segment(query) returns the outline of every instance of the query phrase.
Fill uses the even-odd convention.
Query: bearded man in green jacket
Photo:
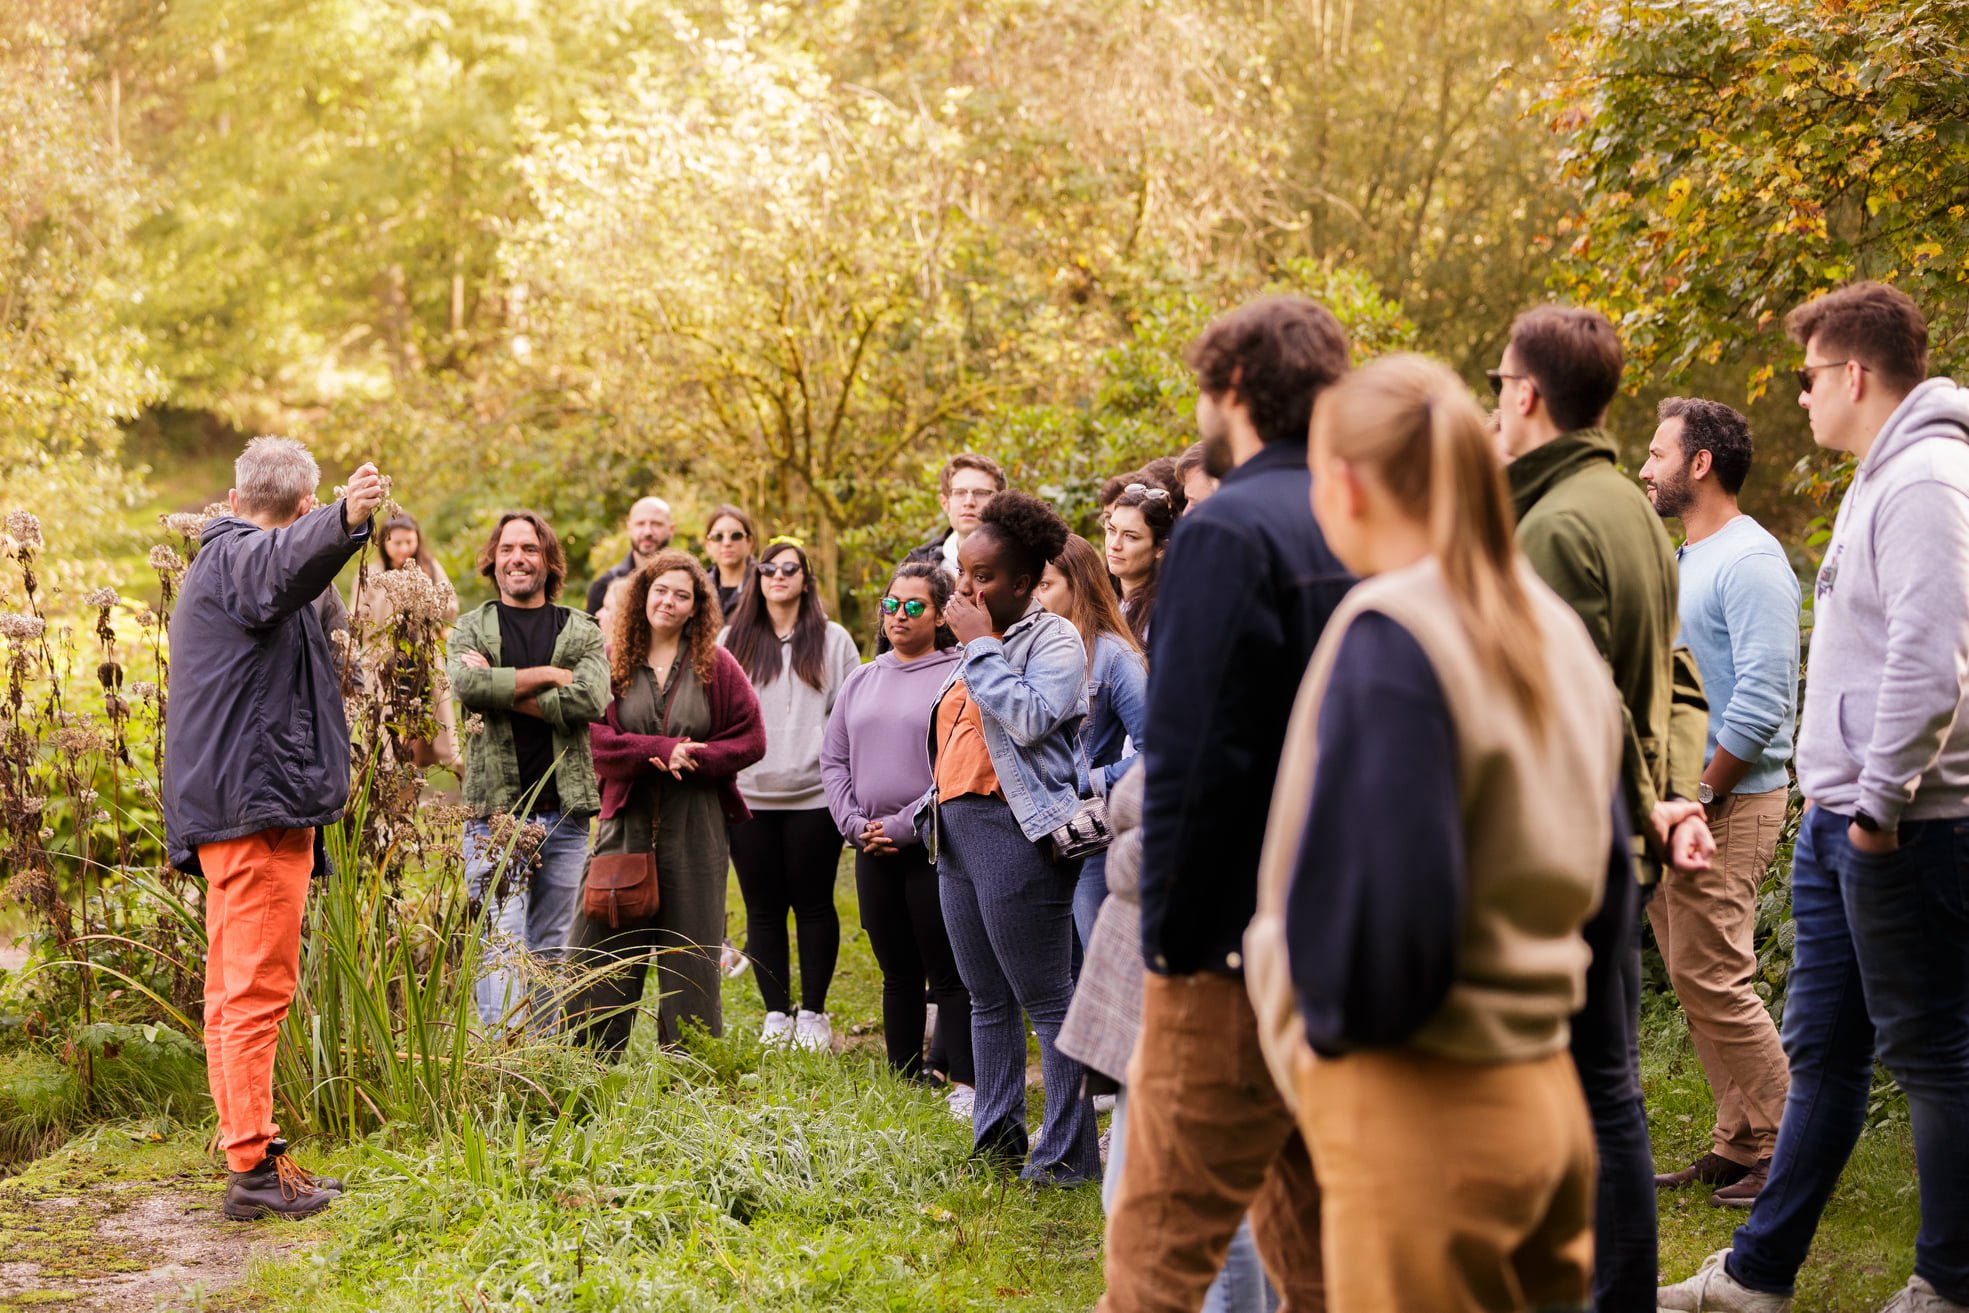
[[[1498,440],[1518,516],[1517,543],[1539,575],[1574,608],[1609,667],[1625,715],[1621,798],[1635,831],[1641,887],[1614,887],[1585,934],[1594,951],[1586,1005],[1573,1021],[1572,1051],[1592,1113],[1600,1162],[1595,1218],[1595,1305],[1599,1313],[1652,1310],[1657,1251],[1653,1164],[1638,1075],[1639,909],[1669,853],[1684,867],[1704,866],[1714,845],[1702,820],[1688,755],[1669,751],[1677,715],[1677,587],[1674,551],[1646,495],[1617,466],[1617,445],[1601,424],[1619,386],[1624,360],[1617,334],[1605,317],[1588,310],[1545,305],[1519,317],[1491,382],[1497,397]]]

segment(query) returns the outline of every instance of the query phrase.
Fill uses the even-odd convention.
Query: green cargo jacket
[[[1700,746],[1692,763],[1670,761],[1675,722],[1688,713],[1677,710],[1674,646],[1678,626],[1676,561],[1671,543],[1646,494],[1616,467],[1617,449],[1609,433],[1594,427],[1566,434],[1510,463],[1506,471],[1518,518],[1517,543],[1541,578],[1572,606],[1610,668],[1624,710],[1623,797],[1638,833],[1644,831],[1655,802],[1677,794],[1701,772]],[[1705,707],[1697,683],[1693,692],[1695,706]],[[1642,863],[1643,879],[1652,878],[1651,863]],[[1683,681],[1695,676],[1691,662]]]
[[[460,616],[451,633],[447,673],[457,699],[468,712],[481,713],[483,731],[460,735],[467,760],[462,799],[473,815],[483,818],[501,810],[514,811],[521,801],[519,770],[508,716],[499,713],[510,712],[515,698],[516,670],[500,665],[501,639],[496,603],[490,602]],[[610,699],[610,677],[599,626],[582,611],[565,607],[569,616],[557,639],[551,664],[573,672],[572,683],[541,692],[536,699],[543,720],[553,729],[557,763],[553,778],[564,812],[585,815],[599,812],[599,794],[592,761],[588,723],[602,718]],[[465,665],[461,659],[466,652],[481,652],[492,665],[488,669]]]

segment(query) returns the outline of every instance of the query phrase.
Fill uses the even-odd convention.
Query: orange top
[[[959,680],[951,686],[937,707],[935,721],[938,746],[935,771],[935,782],[939,802],[965,795],[1002,797],[1003,793],[983,735],[981,716],[963,681]]]

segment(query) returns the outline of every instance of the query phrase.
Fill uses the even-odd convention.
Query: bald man
[[[586,609],[591,616],[599,614],[610,584],[651,560],[669,545],[675,531],[670,506],[661,498],[650,496],[638,500],[631,508],[626,522],[632,547],[622,562],[599,576],[592,582],[587,594]]]

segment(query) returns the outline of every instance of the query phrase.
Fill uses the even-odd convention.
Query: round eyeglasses
[[[928,605],[923,599],[915,598],[903,600],[890,595],[886,595],[880,599],[880,608],[885,616],[893,616],[900,611],[906,618],[913,619],[919,618],[928,610]]]

